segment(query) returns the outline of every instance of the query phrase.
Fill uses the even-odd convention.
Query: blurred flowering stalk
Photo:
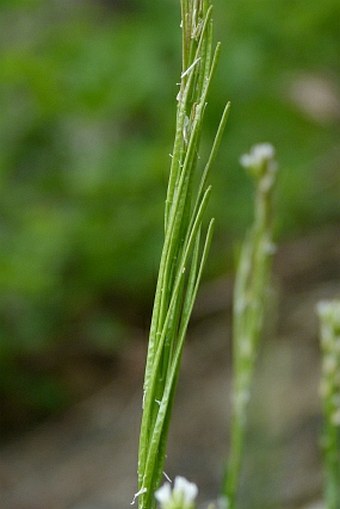
[[[323,301],[318,304],[318,313],[320,320],[320,336],[322,359],[322,366],[320,390],[323,405],[324,421],[323,445],[325,468],[325,495],[326,509],[339,509],[340,505],[340,300],[335,301]]]
[[[239,481],[247,420],[247,410],[251,389],[255,364],[259,342],[263,326],[266,296],[272,256],[275,250],[272,239],[272,199],[277,170],[274,148],[268,143],[253,146],[249,154],[242,155],[240,162],[252,178],[255,186],[255,214],[253,226],[247,235],[241,250],[236,276],[233,305],[233,374],[231,440],[229,456],[224,478],[223,493],[228,509],[234,509]]]
[[[182,352],[188,324],[211,241],[213,229],[213,219],[209,224],[202,243],[202,221],[211,190],[206,184],[208,175],[218,149],[227,118],[229,106],[225,107],[209,157],[200,174],[196,171],[201,133],[209,86],[214,73],[219,52],[219,45],[213,50],[212,4],[210,0],[181,0],[182,54],[182,70],[177,99],[176,128],[165,207],[165,231],[150,331],[144,381],[143,410],[140,435],[138,463],[138,490],[134,498],[138,500],[139,509],[152,509],[156,503],[154,494],[162,479],[166,452],[167,438]]]

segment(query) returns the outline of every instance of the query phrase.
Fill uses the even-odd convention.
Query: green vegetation
[[[237,508],[237,498],[248,417],[248,409],[253,383],[254,372],[260,340],[263,334],[263,329],[272,256],[275,250],[273,242],[273,192],[276,182],[277,164],[274,158],[274,148],[269,144],[261,144],[253,147],[250,153],[242,156],[241,162],[255,182],[255,198],[253,226],[248,233],[242,247],[237,268],[233,301],[233,327],[232,344],[233,352],[232,356],[233,378],[232,401],[231,442],[223,488],[223,494],[227,502],[227,508],[232,509]]]
[[[0,266],[0,396],[6,395],[7,418],[15,422],[18,408],[36,417],[67,405],[74,394],[57,367],[58,359],[94,351],[110,356],[128,337],[130,326],[144,326],[149,311],[162,239],[162,213],[171,137],[174,129],[175,77],[180,67],[179,48],[175,27],[179,22],[178,7],[174,0],[151,2],[145,0],[108,3],[41,0],[16,0],[1,3],[0,29],[1,107],[0,129],[1,235]],[[288,236],[339,219],[339,124],[336,106],[317,116],[296,99],[296,88],[303,78],[311,85],[316,77],[327,87],[339,88],[339,46],[338,23],[340,8],[338,0],[296,2],[288,8],[285,0],[233,1],[218,0],[215,4],[217,38],[223,40],[223,56],[213,87],[202,145],[206,147],[213,134],[225,96],[234,102],[227,140],[220,154],[224,169],[211,177],[215,192],[209,212],[217,218],[216,241],[207,269],[208,276],[226,272],[226,254],[235,239],[240,238],[250,217],[249,184],[238,167],[237,158],[251,143],[269,139],[277,146],[284,171],[280,177],[278,233]]]
[[[168,187],[165,205],[164,224],[165,231],[150,331],[144,383],[143,407],[138,462],[138,508],[143,509],[152,509],[156,504],[154,493],[162,479],[167,447],[167,438],[186,333],[211,241],[213,230],[213,219],[209,223],[206,234],[202,232],[202,223],[212,187],[207,185],[207,179],[221,141],[229,110],[229,104],[225,107],[210,154],[204,167],[199,169],[200,143],[211,81],[215,73],[220,46],[213,47],[213,36],[212,6],[209,0],[181,0],[182,23],[182,69],[177,97],[177,108],[175,138],[171,159]]]
[[[326,509],[335,509],[339,507],[340,501],[340,301],[336,300],[332,301],[323,301],[318,304],[318,312],[320,320],[320,337],[322,356],[322,371],[320,389],[323,405],[324,421],[323,446],[325,469],[324,475],[325,489],[325,505]]]

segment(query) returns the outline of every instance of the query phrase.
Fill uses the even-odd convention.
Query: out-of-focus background
[[[117,0],[2,0],[0,10],[0,418],[0,501],[4,509],[120,509],[128,506],[135,487],[136,453],[144,357],[162,236],[162,215],[174,126],[176,85],[180,71],[179,1]],[[181,473],[200,483],[203,502],[216,494],[228,443],[230,356],[230,313],[232,278],[238,246],[251,219],[252,187],[238,164],[239,156],[256,142],[269,141],[275,145],[281,170],[277,192],[276,238],[279,246],[275,268],[272,317],[260,359],[242,494],[244,507],[300,507],[321,497],[321,476],[318,438],[321,425],[317,385],[318,369],[317,324],[313,313],[316,300],[340,294],[340,3],[336,0],[285,1],[215,0],[216,35],[224,47],[209,102],[201,156],[211,141],[225,100],[232,100],[232,112],[212,179],[213,193],[209,213],[216,217],[217,228],[202,290],[194,314],[170,440],[169,475]]]

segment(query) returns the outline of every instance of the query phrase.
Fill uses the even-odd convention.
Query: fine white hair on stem
[[[167,481],[171,483],[172,483],[172,481],[168,474],[164,471],[163,470],[163,474]]]
[[[181,76],[181,80],[182,79],[188,75],[190,74],[190,73],[201,59],[201,57],[198,57],[186,70],[182,72]]]
[[[147,492],[147,488],[145,487],[144,487],[139,490],[139,491],[135,493],[131,502],[130,505],[134,505],[139,496],[140,496]]]

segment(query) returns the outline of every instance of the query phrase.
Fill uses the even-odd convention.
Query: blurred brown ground
[[[280,247],[276,259],[269,323],[259,360],[253,399],[240,507],[269,509],[310,507],[321,498],[322,477],[319,438],[321,423],[318,389],[319,368],[318,327],[314,307],[319,300],[340,296],[340,227],[333,227]],[[135,489],[137,444],[141,405],[141,391],[146,343],[144,337],[131,340],[123,351],[117,367],[112,374],[112,382],[56,420],[44,424],[25,436],[2,447],[0,453],[0,509],[123,509],[128,507]],[[227,453],[229,420],[231,280],[219,280],[203,286],[195,311],[185,352],[170,437],[168,460],[166,471],[169,476],[184,475],[199,485],[201,503],[214,498],[219,486],[224,458]]]

